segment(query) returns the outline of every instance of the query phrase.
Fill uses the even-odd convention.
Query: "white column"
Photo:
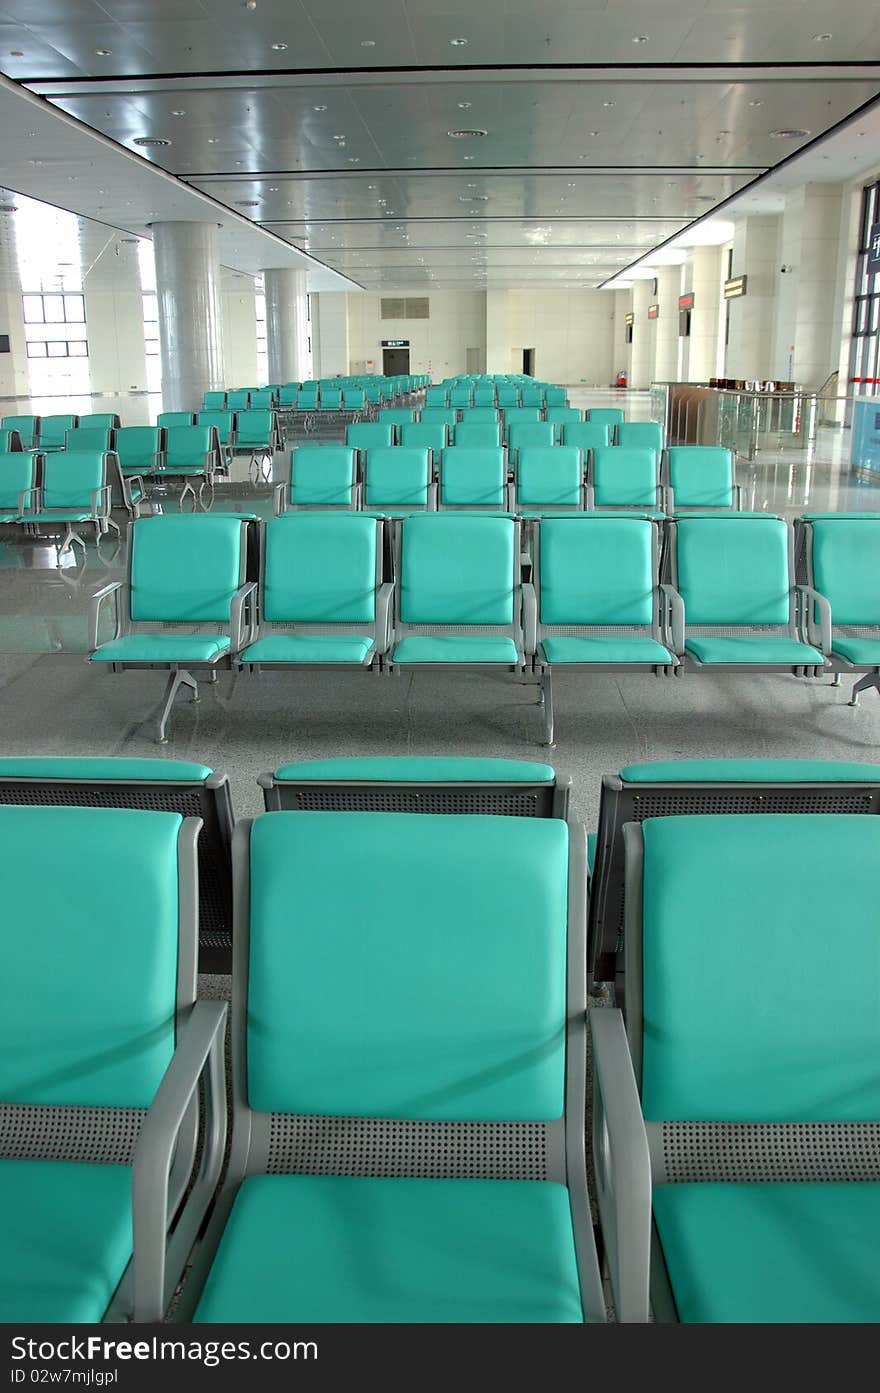
[[[735,222],[732,276],[747,275],[747,294],[730,302],[730,331],[725,374],[728,378],[748,380],[773,378],[776,374],[774,332],[779,265],[780,217],[755,215]]]
[[[844,207],[843,190],[840,184],[809,184],[788,192],[782,222],[775,349],[774,377],[794,381],[810,390],[817,390],[839,365],[843,325],[842,298],[839,294],[839,263]]]
[[[632,311],[634,315],[630,386],[637,389],[650,387],[654,350],[654,323],[647,318],[648,307],[653,301],[652,281],[648,280],[637,280],[633,286],[632,295]]]
[[[720,247],[708,246],[693,248],[688,288],[694,293],[694,303],[691,313],[691,332],[686,344],[686,356],[683,378],[691,382],[707,382],[710,377],[717,376],[718,346],[720,327],[720,316],[722,277],[722,251]]]
[[[681,283],[681,266],[660,267],[657,279],[658,283],[657,300],[659,307],[659,316],[652,324],[655,333],[652,381],[669,382],[678,380],[678,301]]]
[[[490,290],[485,292],[486,316],[486,333],[485,372],[505,374],[510,371],[510,347],[509,298],[507,290]]]
[[[164,410],[195,410],[201,407],[205,390],[223,388],[223,357],[218,230],[216,223],[176,221],[152,224],[156,272],[162,371],[162,400]]]
[[[308,359],[307,274],[304,269],[264,269],[269,381],[281,383],[305,380],[311,374]]]

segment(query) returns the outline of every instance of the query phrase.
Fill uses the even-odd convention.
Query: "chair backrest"
[[[384,422],[364,422],[351,424],[346,429],[346,445],[358,449],[366,450],[373,447],[382,446],[390,447],[393,443],[394,427],[391,423]]]
[[[123,472],[141,473],[148,472],[155,467],[154,456],[164,448],[165,433],[162,428],[147,426],[123,427],[116,432],[115,449]]]
[[[627,894],[627,945],[640,951],[644,1026],[640,1043],[643,1110],[648,1120],[755,1122],[875,1122],[880,1110],[880,1079],[868,1041],[875,1039],[880,988],[876,938],[877,878],[880,873],[880,822],[876,817],[783,814],[776,816],[670,817],[647,821],[627,845],[627,874],[641,880],[643,907],[639,929],[630,934],[630,898]],[[847,959],[855,966],[848,983],[846,1010],[836,1013],[833,1046],[829,1048],[827,1020],[815,1007],[827,978],[829,949],[827,907],[830,901],[847,927]],[[772,1010],[761,994],[730,991],[746,963],[758,963],[773,988]],[[816,894],[817,867],[821,869],[822,894]],[[711,925],[706,922],[706,903],[712,904]],[[642,842],[640,875],[636,847]]]
[[[425,402],[427,407],[439,407],[444,408],[448,406],[449,402],[449,392],[447,388],[439,386],[431,386],[426,389]]]
[[[318,391],[317,386],[309,388],[301,388],[297,396],[296,404],[298,409],[316,409],[318,401]]]
[[[29,452],[13,451],[0,453],[0,511],[18,511],[20,495],[25,491],[35,487],[37,475],[37,457]]]
[[[40,418],[33,415],[3,416],[0,426],[7,429],[18,432],[22,445],[26,449],[31,448],[36,444],[39,432]]]
[[[652,422],[623,422],[618,424],[615,429],[615,444],[624,447],[646,447],[661,451],[664,445],[662,424]]]
[[[564,1112],[568,826],[561,819],[485,818],[458,816],[336,812],[270,812],[239,833],[238,848],[249,832],[250,902],[247,1026],[247,1084],[249,1105],[258,1111],[466,1122],[558,1119]],[[378,882],[395,888],[380,912],[364,912],[364,885]],[[468,885],[453,915],[448,894],[424,892],[438,882]],[[297,906],[297,933],[290,933],[291,895]],[[412,912],[419,905],[420,934],[412,936]],[[333,985],[332,1029],[327,1014],[328,983]]]
[[[612,427],[622,424],[625,418],[623,408],[588,408],[585,412],[585,418],[586,422],[605,424]]]
[[[226,404],[228,409],[235,411],[243,411],[249,408],[250,402],[250,392],[245,389],[237,389],[227,393],[227,397]]]
[[[791,553],[789,525],[777,518],[707,516],[679,519],[673,527],[676,583],[684,601],[687,624],[717,624],[776,625],[789,624],[791,616]]]
[[[295,383],[281,385],[278,398],[280,406],[284,407],[295,406],[299,392],[299,385]]]
[[[659,478],[659,457],[653,449],[646,447],[622,447],[613,446],[596,448],[591,451],[589,473],[595,507],[657,507],[657,493]]]
[[[107,455],[101,451],[64,451],[45,456],[43,467],[42,502],[45,509],[79,509],[91,511],[94,492],[107,484]]]
[[[166,429],[196,425],[196,414],[191,412],[179,411],[160,412],[157,418],[157,426]]]
[[[275,403],[275,394],[270,388],[265,388],[250,392],[250,400],[248,411],[257,410],[271,411]]]
[[[545,422],[533,422],[529,423],[515,423],[510,425],[508,431],[508,445],[511,450],[517,450],[527,446],[553,446],[555,437],[553,424]]]
[[[583,464],[581,452],[575,446],[527,446],[519,450],[516,473],[516,504],[532,507],[565,507],[580,508],[583,504]]]
[[[468,386],[466,387],[453,387],[449,394],[449,402],[451,407],[458,408],[470,407],[472,400],[472,389]]]
[[[0,1054],[0,1094],[5,1104],[144,1108],[150,1105],[174,1050],[178,1006],[195,997],[195,923],[186,901],[195,891],[195,831],[178,813],[72,807],[0,806],[0,861],[4,882],[4,1047]],[[74,892],[85,871],[94,881],[95,893],[84,895]],[[34,887],[40,885],[41,913],[34,915]],[[181,953],[181,938],[188,939],[187,952]]]
[[[375,619],[379,522],[361,513],[292,512],[266,522],[261,616],[269,622],[342,624],[371,623]]]
[[[223,444],[231,441],[237,417],[234,411],[219,409],[207,409],[198,413],[197,424],[201,426],[212,426],[216,429],[219,441]]]
[[[225,390],[209,390],[204,393],[203,404],[204,411],[213,411],[217,410],[222,411],[227,409],[227,394]]]
[[[500,426],[496,423],[462,421],[453,428],[453,445],[473,448],[498,446],[500,442]]]
[[[354,449],[348,446],[322,446],[302,445],[291,451],[291,463],[289,501],[293,507],[330,507],[351,508],[355,506],[356,459]]]
[[[67,431],[74,429],[78,423],[78,417],[74,414],[44,416],[40,418],[39,435],[39,444],[41,449],[59,449],[63,448]]]
[[[498,423],[500,419],[500,412],[492,405],[480,406],[475,406],[463,409],[461,415],[461,424]]]
[[[367,449],[364,470],[364,506],[427,507],[432,473],[430,451],[423,447],[400,446],[394,447],[379,446]]]
[[[271,446],[274,442],[275,417],[272,409],[252,407],[236,415],[236,441],[239,446],[249,444]]]
[[[675,507],[732,508],[735,502],[734,485],[734,465],[731,451],[720,447],[695,446],[669,447],[663,457],[662,472],[673,491]]]
[[[406,518],[402,524],[399,611],[403,623],[418,625],[510,625],[514,623],[514,569],[516,526],[509,519],[445,514],[428,514]]]
[[[530,407],[505,408],[502,412],[506,431],[515,424],[536,423],[540,421],[541,417],[540,409],[536,406]]]
[[[424,406],[420,413],[419,418],[420,424],[444,425],[451,430],[455,426],[457,419],[457,414],[454,409],[443,406]]]
[[[577,422],[571,421],[563,424],[562,431],[563,444],[576,446],[584,451],[585,455],[588,450],[607,446],[609,442],[610,429],[607,424],[595,422]]]
[[[436,453],[445,448],[447,441],[447,426],[443,424],[432,424],[428,422],[415,422],[400,426],[401,444],[405,446],[413,446],[431,449]]]
[[[494,407],[496,402],[495,387],[477,387],[474,392],[473,403],[475,408],[488,407]]]
[[[548,406],[545,412],[545,419],[554,425],[557,435],[561,434],[562,428],[567,424],[583,425],[583,413],[580,409],[562,404]]]
[[[511,386],[499,386],[497,389],[497,403],[499,408],[510,409],[518,407],[520,400],[520,394],[518,389]]]
[[[546,519],[539,524],[539,614],[541,624],[575,626],[651,626],[657,618],[657,554],[655,525],[650,520],[586,514],[578,518],[556,520]]]
[[[560,386],[551,385],[545,388],[545,401],[548,408],[555,407],[561,407],[567,409],[575,409],[567,407],[568,398],[566,389]],[[582,417],[582,412],[578,411],[578,419]]]
[[[506,485],[507,471],[505,453],[501,447],[463,447],[458,445],[443,449],[441,458],[439,500],[441,507],[483,507],[504,508],[506,504]]]
[[[115,430],[121,427],[120,416],[116,413],[104,412],[106,413],[93,413],[79,416],[78,423],[78,429],[100,429]]]
[[[66,432],[64,445],[65,451],[97,451],[106,452],[112,448],[113,430],[108,428],[79,426]]]
[[[344,404],[347,409],[361,409],[365,404],[365,394],[363,388],[346,387],[343,391],[343,400]]]
[[[816,519],[810,524],[813,585],[830,600],[833,623],[852,625],[880,625],[880,579],[877,575],[880,539],[880,519],[841,518]]]
[[[379,425],[403,426],[414,423],[415,413],[414,409],[394,408],[382,408],[379,412]]]
[[[9,428],[0,428],[0,453],[22,452],[22,442],[20,434],[17,430]]]
[[[544,402],[544,389],[535,385],[534,387],[523,387],[521,391],[521,399],[522,407],[542,407]]]
[[[232,516],[213,516],[209,514],[167,514],[137,519],[131,529],[130,590],[130,617],[137,622],[212,622],[229,624],[231,600],[245,579],[245,522]]]
[[[181,425],[168,427],[166,431],[165,456],[165,467],[171,472],[175,467],[190,470],[211,468],[216,462],[216,458],[208,459],[215,456],[218,447],[217,434],[214,426],[202,425]]]
[[[333,387],[326,387],[322,386],[320,392],[320,405],[321,409],[330,410],[337,410],[341,408],[342,402],[342,396],[341,389]]]

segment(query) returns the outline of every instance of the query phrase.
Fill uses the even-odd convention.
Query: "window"
[[[84,297],[79,294],[25,293],[22,297],[24,324],[42,324],[85,323]]]
[[[880,226],[880,179],[873,184],[864,188],[859,228],[849,373],[854,395],[876,395],[880,381],[880,271],[871,271],[871,260],[876,261],[876,252],[872,255],[872,243]]]
[[[45,340],[29,339],[26,344],[28,358],[43,358],[88,357],[88,346],[85,340]]]

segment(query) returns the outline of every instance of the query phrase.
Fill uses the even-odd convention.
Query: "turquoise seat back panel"
[[[428,448],[438,454],[446,446],[447,438],[447,427],[443,424],[432,424],[428,422],[412,422],[401,426],[401,444],[405,447],[413,447]]]
[[[690,1323],[876,1323],[880,1309],[880,1283],[877,1260],[877,1235],[880,1230],[880,1185],[867,1183],[802,1182],[798,1183],[676,1184],[654,1188],[654,1212],[680,1320]]]
[[[249,1102],[257,1110],[454,1120],[548,1119],[560,1116],[563,1103],[568,829],[562,820],[394,813],[272,812],[255,819],[251,836],[251,928],[247,1040]],[[455,868],[455,910],[436,882],[440,866]],[[364,903],[364,887],[378,881],[390,888],[381,905]],[[289,932],[294,904],[297,932]]]
[[[624,411],[619,408],[588,408],[585,413],[586,422],[604,424],[611,427],[624,423]]]
[[[789,536],[787,525],[779,519],[704,517],[697,519],[680,519],[677,524],[677,566],[678,588],[684,600],[686,619],[689,624],[788,624],[790,615]]]
[[[366,449],[378,446],[391,447],[393,439],[393,427],[390,423],[380,422],[355,423],[346,428],[346,444],[351,447],[359,449]]]
[[[320,408],[323,410],[337,410],[341,409],[342,403],[342,394],[340,389],[336,388],[322,388],[320,392]]]
[[[659,452],[663,447],[663,427],[657,422],[624,422],[617,425],[615,438],[617,444],[622,447],[644,447],[651,448]]]
[[[414,424],[415,419],[415,409],[393,408],[384,408],[379,411],[379,424],[383,425],[402,426]]]
[[[195,413],[180,411],[170,411],[157,414],[157,426],[166,429],[192,426],[195,422]],[[246,406],[247,402],[245,400],[237,404],[242,407]],[[230,407],[234,406],[231,398],[237,394],[230,394]]]
[[[15,1324],[46,1323],[100,1323],[132,1254],[131,1171],[128,1166],[3,1159],[0,1165],[0,1311],[4,1322]]]
[[[43,474],[43,506],[47,509],[72,509],[81,508],[91,511],[93,493],[106,483],[105,456],[101,451],[65,451],[45,459]]]
[[[443,450],[440,478],[440,502],[450,506],[489,506],[503,508],[505,501],[506,465],[504,450],[499,447],[467,447],[455,446]]]
[[[474,422],[464,421],[454,426],[453,437],[453,442],[456,447],[475,448],[484,447],[489,448],[498,447],[500,439],[500,427],[497,423],[487,422]]]
[[[540,615],[543,623],[551,625],[650,625],[655,617],[653,537],[653,524],[641,519],[595,517],[541,522],[540,527]]]
[[[426,448],[398,446],[369,448],[364,468],[364,506],[426,507],[428,502],[428,490],[431,477],[430,453]]]
[[[445,515],[406,518],[402,526],[402,548],[400,616],[406,624],[510,625],[514,618],[514,561],[515,525],[506,519]]]
[[[657,500],[658,466],[656,453],[650,448],[609,446],[596,448],[592,453],[592,477],[595,506],[608,506],[655,507]]]
[[[255,445],[268,445],[272,443],[274,424],[274,412],[270,409],[260,409],[252,407],[237,414],[236,427],[237,444],[244,445],[251,443]]]
[[[548,405],[545,415],[545,420],[558,427],[568,423],[583,424],[583,413],[579,408],[562,405]],[[548,404],[550,401],[550,395],[548,391],[547,396]]]
[[[877,1004],[880,999],[880,902],[876,892],[880,855],[880,819],[862,815],[717,815],[710,817],[667,817],[644,822],[644,1002],[643,1103],[646,1118],[659,1120],[796,1121],[874,1121],[880,1114],[880,1072],[876,1067]],[[847,954],[859,969],[850,976],[845,1011],[835,1013],[833,1040],[829,1036],[827,1014],[815,1008],[827,977],[829,896],[839,923],[847,924]],[[757,961],[773,992],[742,992],[743,974]]]
[[[291,452],[290,503],[301,506],[328,506],[351,507],[354,473],[354,449],[347,446],[301,446]]]
[[[154,457],[160,447],[161,433],[159,427],[137,426],[120,428],[116,434],[115,447],[121,469],[133,472],[149,472],[154,466]]]
[[[79,426],[65,433],[65,452],[108,452],[111,447],[111,429],[107,428]]]
[[[177,845],[181,815],[155,811],[37,806],[0,806],[0,865],[5,888],[4,1009],[0,1035],[0,1098],[15,1103],[145,1107],[149,1105],[174,1049],[179,917]],[[85,895],[76,891],[99,865],[94,887]]]
[[[4,455],[10,453],[21,453],[21,439],[17,431],[5,428],[0,428],[0,455]]]
[[[420,424],[443,425],[450,429],[457,423],[457,413],[454,409],[440,406],[425,406],[420,413]]]
[[[215,409],[207,409],[198,413],[197,424],[215,428],[220,442],[227,442],[231,437],[236,414],[230,410]]]
[[[674,492],[676,507],[734,507],[734,469],[731,451],[719,447],[685,446],[668,448],[667,453],[669,480]]]
[[[880,764],[808,759],[711,759],[705,760],[659,761],[626,766],[620,770],[620,778],[627,783],[708,782],[733,783],[797,783],[801,782],[858,783],[880,783]]]
[[[196,1312],[195,1322],[445,1323],[555,1323],[583,1321],[568,1192],[559,1183],[517,1180],[376,1178],[283,1175],[248,1177],[239,1190]]]
[[[117,413],[92,413],[79,416],[79,429],[86,428],[104,429],[113,430],[119,426],[119,418]]]
[[[77,417],[73,414],[44,416],[40,418],[39,443],[41,448],[61,448],[64,444],[66,432],[75,428],[77,424]]]
[[[541,415],[540,408],[536,406],[522,407],[506,408],[502,411],[505,427],[509,428],[516,424],[536,423],[540,421]]]
[[[209,390],[204,393],[203,404],[206,411],[219,410],[225,410],[227,403],[227,395],[225,391],[216,390],[212,391]]]
[[[278,781],[330,780],[353,781],[429,782],[504,782],[551,783],[555,781],[555,772],[552,767],[535,762],[503,759],[487,759],[395,756],[391,757],[363,757],[311,760],[287,764],[276,769],[274,776]],[[0,761],[0,776],[3,771],[3,761]]]
[[[510,425],[508,435],[508,443],[511,450],[520,450],[528,446],[547,447],[553,447],[555,437],[553,423],[540,421],[530,423]]]
[[[203,425],[182,425],[169,427],[166,432],[166,453],[165,466],[170,470],[175,468],[194,469],[200,470],[206,467],[206,457],[214,446],[215,436],[212,427]]]
[[[377,525],[374,519],[355,514],[303,513],[290,514],[267,521],[262,615],[271,622],[347,623],[370,623],[374,620],[377,564]]]
[[[817,590],[830,600],[834,623],[858,625],[880,624],[880,568],[877,561],[880,556],[880,520],[818,520],[812,524],[812,550],[814,583]]]
[[[237,411],[243,411],[249,408],[250,394],[247,390],[240,389],[232,391],[227,394],[227,408]]]
[[[202,782],[211,775],[212,769],[201,764],[183,761],[151,759],[57,757],[15,757],[0,759],[0,778],[68,779],[173,782]]]
[[[517,467],[517,503],[527,506],[543,506],[554,507],[569,506],[578,507],[582,499],[583,466],[581,452],[573,446],[551,446],[530,446],[520,449]]]
[[[578,447],[583,451],[608,446],[609,442],[609,425],[599,422],[566,422],[563,427],[563,442],[567,445]]]
[[[25,446],[34,438],[37,428],[38,417],[30,415],[9,415],[1,417],[0,424],[4,428],[18,432]]]
[[[31,454],[19,451],[0,454],[0,509],[9,510],[18,510],[20,494],[34,486],[36,475],[35,457]]]
[[[464,409],[462,416],[462,424],[474,424],[483,423],[498,424],[499,416],[497,409],[490,403],[480,405],[475,404],[473,407]]]
[[[257,409],[271,411],[273,404],[274,397],[273,392],[269,389],[262,389],[250,394],[250,404],[247,412]]]
[[[229,624],[231,600],[242,582],[242,522],[228,516],[170,514],[139,519],[134,525],[130,592],[131,618],[136,621],[218,622]]]

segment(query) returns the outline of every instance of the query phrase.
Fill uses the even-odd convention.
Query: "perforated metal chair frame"
[[[385,780],[280,780],[270,773],[260,775],[258,781],[263,790],[266,810],[363,811],[445,814],[485,814],[527,817],[547,817],[568,818],[571,778],[557,771],[555,783],[497,781],[473,782]]]

